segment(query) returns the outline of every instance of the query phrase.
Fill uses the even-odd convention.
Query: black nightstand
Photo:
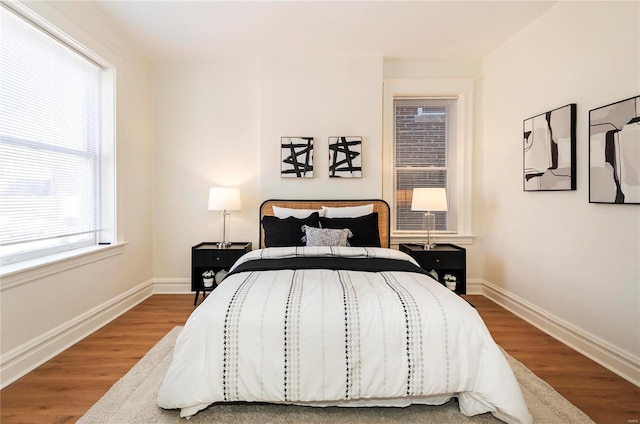
[[[214,290],[217,285],[214,280],[212,287],[205,287],[202,275],[205,271],[210,270],[216,273],[221,270],[228,270],[244,254],[252,250],[252,242],[245,242],[233,243],[225,249],[218,248],[217,242],[204,242],[192,247],[191,290],[196,292],[194,302],[195,306],[201,291],[204,299],[206,292]]]
[[[455,292],[458,294],[466,294],[466,249],[452,244],[438,244],[433,248],[429,250],[425,250],[422,244],[399,244],[399,250],[412,256],[422,268],[429,271],[434,270],[437,272],[440,283],[444,284],[444,277],[446,273],[455,276],[457,280]]]

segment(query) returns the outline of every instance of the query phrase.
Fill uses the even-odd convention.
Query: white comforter
[[[194,311],[177,340],[172,363],[159,390],[158,405],[166,409],[181,408],[181,416],[187,417],[217,401],[257,401],[314,405],[359,406],[363,405],[404,406],[412,403],[441,404],[457,395],[461,412],[468,416],[488,412],[508,423],[532,423],[518,384],[506,360],[473,307],[430,277],[418,273],[398,271],[371,272],[313,269],[283,270],[243,272],[231,275]],[[414,262],[409,256],[396,250],[352,247],[348,248],[272,248],[253,251],[242,257],[237,264],[262,258],[283,258],[308,255],[331,256],[339,255],[357,258],[381,257]]]

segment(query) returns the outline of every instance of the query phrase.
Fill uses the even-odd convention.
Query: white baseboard
[[[473,295],[482,295],[483,285],[484,280],[480,279],[471,279],[467,278],[466,285],[466,294]]]
[[[191,278],[153,278],[153,290],[154,294],[184,294],[193,293],[191,290]]]
[[[482,294],[486,297],[553,337],[637,386],[640,386],[640,359],[609,344],[595,336],[577,328],[565,321],[545,311],[517,296],[487,281],[482,281]]]
[[[9,351],[0,358],[0,388],[4,388],[10,384],[71,346],[99,329],[149,297],[153,294],[153,282],[149,280],[75,318]]]

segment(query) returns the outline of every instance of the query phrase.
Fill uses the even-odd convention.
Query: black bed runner
[[[243,263],[234,269],[229,275],[243,272],[291,269],[319,269],[342,270],[369,272],[398,271],[410,272],[430,275],[427,271],[409,262],[394,259],[382,258],[354,258],[332,257],[294,257],[290,258],[270,259],[258,259]]]

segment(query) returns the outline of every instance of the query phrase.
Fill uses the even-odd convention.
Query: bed
[[[180,409],[181,417],[189,417],[217,402],[264,402],[316,406],[362,407],[367,406],[401,407],[416,404],[441,405],[456,396],[462,414],[470,416],[489,412],[506,423],[532,423],[519,386],[507,361],[474,308],[464,300],[433,279],[408,255],[389,248],[389,206],[382,200],[325,201],[267,200],[260,207],[260,248],[246,254],[236,262],[225,279],[191,315],[177,340],[172,361],[159,391],[157,402],[161,408]]]

